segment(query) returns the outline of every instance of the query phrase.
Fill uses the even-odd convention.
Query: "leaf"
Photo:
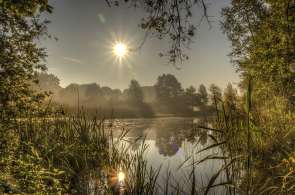
[[[210,149],[217,147],[226,143],[226,141],[224,141],[219,143],[213,144],[197,152],[197,154]]]
[[[198,165],[208,160],[222,160],[227,159],[230,157],[222,156],[215,156],[215,154],[211,155],[209,155],[195,163],[187,166],[186,167]]]
[[[224,131],[217,129],[211,128],[203,126],[197,126],[197,128],[205,129],[206,130],[210,130],[216,132],[222,133]]]
[[[220,173],[232,164],[238,159],[236,158],[235,158],[233,159],[227,164],[220,169],[217,173],[212,176],[206,188],[204,195],[207,195],[209,193],[210,189],[214,187],[215,186],[217,185],[213,185],[220,174]]]

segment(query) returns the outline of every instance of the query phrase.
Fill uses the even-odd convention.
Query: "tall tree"
[[[150,106],[144,102],[144,97],[142,89],[139,83],[135,80],[131,80],[129,87],[127,90],[127,98],[128,102],[131,107],[129,108],[131,112],[133,112],[134,115],[138,117],[146,117],[154,115]]]
[[[59,78],[52,74],[49,74],[45,72],[41,72],[36,74],[37,83],[35,85],[33,82],[33,89],[40,91],[43,91],[55,94],[58,93],[61,88],[60,86],[60,82]]]
[[[102,103],[104,103],[104,99],[102,95],[102,92],[99,85],[95,83],[91,84],[89,84],[86,89],[85,92],[86,101],[84,102],[87,106],[94,107],[94,108],[100,106],[101,106]]]
[[[289,98],[295,93],[295,84],[293,68],[295,64],[295,4],[294,0],[247,0],[243,1],[237,0],[231,0],[231,5],[222,11],[224,17],[223,28],[232,44],[233,50],[231,54],[232,59],[237,69],[241,74],[244,79],[243,86],[247,83],[248,78],[251,78],[255,86],[254,91],[257,97],[263,101],[268,99],[269,94],[280,95]]]
[[[132,104],[139,105],[143,103],[143,93],[141,88],[138,82],[139,81],[133,80],[131,80],[128,90],[127,95],[128,93],[128,99]]]
[[[176,111],[176,108],[180,102],[179,102],[183,94],[183,89],[181,86],[180,82],[176,79],[174,75],[170,74],[164,74],[160,76],[159,75],[157,82],[154,87],[155,87],[156,93],[156,97],[160,107],[164,108],[167,111],[172,111],[172,110]]]
[[[200,98],[201,103],[205,106],[208,104],[208,95],[207,90],[205,86],[206,85],[201,84],[199,87],[198,92],[198,94]]]
[[[157,95],[158,100],[162,103],[163,103],[179,96],[183,91],[183,90],[180,83],[173,74],[164,74],[160,76],[159,76],[156,85],[155,83],[155,87]]]
[[[200,101],[200,100],[196,92],[196,89],[192,86],[191,86],[185,90],[185,94],[187,102],[186,102],[188,106],[191,110],[192,112],[194,108],[194,106],[195,106],[199,105]]]
[[[42,0],[16,1],[6,0],[2,0],[0,3],[0,30],[1,28],[0,38],[0,107],[8,113],[13,114],[24,111],[27,112],[33,108],[32,104],[39,101],[40,95],[34,95],[33,91],[30,88],[31,83],[34,79],[34,72],[37,70],[45,70],[46,68],[42,62],[46,56],[45,50],[39,47],[36,41],[46,34],[47,36],[46,27],[47,21],[42,21],[40,18],[40,14],[44,12],[52,12],[52,7],[48,5],[48,0]]]

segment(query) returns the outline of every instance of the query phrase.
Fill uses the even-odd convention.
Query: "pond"
[[[158,183],[163,186],[167,180],[167,175],[170,171],[171,175],[169,181],[170,185],[173,186],[177,185],[184,186],[182,194],[189,193],[191,189],[192,175],[193,166],[192,165],[192,161],[197,162],[209,155],[221,155],[221,150],[218,148],[212,148],[199,153],[199,151],[213,144],[213,140],[210,137],[211,131],[198,128],[194,128],[198,125],[210,126],[204,119],[197,118],[166,117],[168,118],[135,119],[122,119],[114,120],[113,123],[115,135],[118,135],[121,129],[124,128],[128,130],[128,133],[125,138],[129,143],[133,143],[129,149],[133,151],[137,151],[142,143],[143,142],[149,146],[144,156],[147,161],[148,165],[157,168],[161,166],[161,170],[158,179]],[[195,166],[194,170],[196,181],[196,187],[201,191],[206,187],[211,177],[216,174],[223,164],[223,160],[207,160]],[[212,189],[211,189],[209,194],[225,194],[223,187],[217,187]],[[224,175],[222,173],[216,181],[216,183],[222,182]]]

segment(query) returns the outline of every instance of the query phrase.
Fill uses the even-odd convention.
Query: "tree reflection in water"
[[[141,144],[144,139],[149,140],[155,141],[155,146],[157,147],[159,155],[170,157],[174,156],[179,150],[184,142],[186,141],[192,144],[197,144],[205,145],[207,142],[208,134],[207,136],[208,131],[203,129],[198,128],[198,126],[208,126],[208,120],[203,119],[183,118],[167,118],[163,119],[142,119],[126,120],[124,123],[130,131],[127,136],[127,140],[131,143],[131,150],[136,151]]]
[[[196,152],[211,145],[211,140],[209,137],[210,131],[197,127],[211,127],[208,119],[178,118],[174,118],[138,119],[129,119],[115,120],[113,127],[117,127],[114,132],[118,131],[120,133],[114,133],[116,138],[116,134],[120,135],[122,128],[129,130],[127,135],[124,138],[123,144],[125,144],[122,151],[126,148],[135,155],[141,151],[143,145],[149,145],[149,146],[143,156],[146,161],[148,167],[150,166],[156,169],[161,168],[157,182],[160,185],[165,185],[166,181],[165,177],[170,171],[173,173],[170,178],[173,184],[177,183],[184,186],[184,190],[191,185],[187,180],[192,171],[191,166],[193,158],[197,162],[204,158],[208,155],[217,154],[220,150],[212,150],[201,153]],[[222,161],[214,160],[216,161],[205,162],[193,168],[196,175],[198,186],[203,186],[211,176],[215,174],[219,170],[222,165]],[[215,188],[217,192],[219,189]]]

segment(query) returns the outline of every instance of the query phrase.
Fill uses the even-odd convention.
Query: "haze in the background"
[[[171,65],[167,65],[167,59],[158,57],[158,53],[167,49],[166,40],[159,41],[156,38],[147,40],[141,50],[131,53],[129,58],[120,65],[111,54],[111,47],[116,39],[121,38],[130,43],[130,46],[137,47],[141,42],[144,36],[144,32],[138,27],[139,22],[144,13],[142,10],[138,9],[124,7],[108,7],[104,0],[89,0],[85,1],[77,0],[51,0],[50,2],[54,7],[54,13],[48,16],[52,23],[49,26],[49,32],[60,40],[56,41],[52,40],[46,40],[43,45],[48,49],[48,57],[47,61],[49,72],[55,74],[60,78],[62,87],[72,83],[91,83],[95,82],[102,86],[104,85],[122,89],[127,88],[131,79],[135,79],[139,81],[141,85],[153,85],[160,74],[167,73],[173,73],[185,88],[190,85],[196,86],[203,83],[207,86],[212,83],[215,83],[221,87],[225,87],[228,82],[239,82],[238,76],[230,62],[228,55],[230,52],[230,46],[225,35],[221,32],[219,24],[221,8],[229,4],[228,0],[212,0],[208,10],[209,16],[214,16],[211,29],[206,22],[201,25],[188,53],[190,59],[179,65],[182,69],[178,70]],[[195,14],[195,23],[198,24],[200,18]],[[200,11],[199,7],[194,7],[195,13]]]

